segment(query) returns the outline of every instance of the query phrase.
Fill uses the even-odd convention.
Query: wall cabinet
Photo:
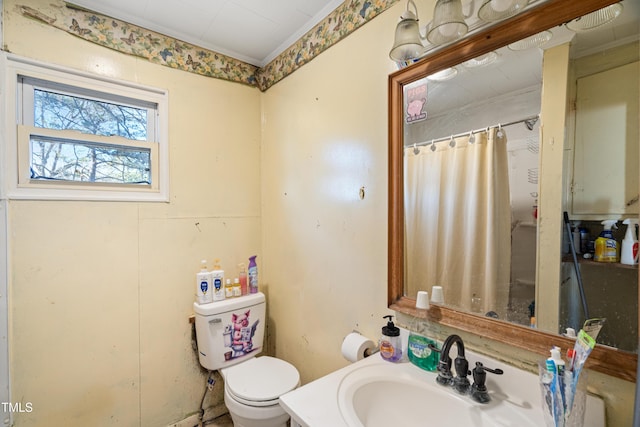
[[[618,218],[624,216],[638,215],[638,194],[639,158],[638,139],[639,61],[627,64],[577,79],[573,178],[571,188],[571,210],[573,215],[600,215],[606,217]]]

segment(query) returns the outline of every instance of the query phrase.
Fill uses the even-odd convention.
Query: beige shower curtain
[[[442,141],[431,145],[419,147],[420,152],[416,155],[413,147],[406,148],[404,153],[405,171],[405,273],[407,295],[415,297],[418,290],[430,291],[433,285],[443,286],[445,304],[484,314],[494,310],[500,318],[505,318],[508,301],[511,251],[511,218],[506,140],[506,132],[492,128],[485,132],[474,134],[475,142],[469,144],[469,136],[456,138],[454,147],[450,141]]]

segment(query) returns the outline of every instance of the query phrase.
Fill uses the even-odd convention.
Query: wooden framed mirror
[[[388,278],[388,304],[390,309],[416,316],[425,315],[415,310],[415,299],[405,296],[405,230],[403,158],[404,139],[403,124],[403,87],[445,69],[480,56],[514,42],[564,23],[617,2],[613,0],[582,0],[578,2],[569,2],[565,0],[546,0],[513,17],[470,35],[466,38],[433,52],[418,62],[389,76],[389,143]],[[429,320],[516,347],[526,349],[546,356],[550,347],[554,345],[567,348],[573,345],[569,338],[470,313],[442,305],[434,305],[427,313]],[[587,368],[630,381],[636,381],[637,354],[601,345],[597,345],[588,361]],[[542,210],[539,216],[545,216]]]

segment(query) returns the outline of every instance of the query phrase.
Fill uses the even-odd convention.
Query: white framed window
[[[166,91],[72,70],[6,54],[2,57],[4,74],[5,164],[8,197],[18,199],[114,200],[137,201],[168,201],[168,95]]]

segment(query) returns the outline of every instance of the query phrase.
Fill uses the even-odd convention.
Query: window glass
[[[133,107],[49,91],[34,88],[34,126],[43,128],[63,130],[74,130],[95,135],[110,136],[114,135],[134,140],[147,141],[147,109]]]
[[[61,141],[47,138],[31,136],[30,140],[31,148],[31,179],[101,183],[145,184],[151,185],[150,169],[151,165],[150,150],[118,146],[111,146],[99,144],[92,144],[80,141]]]

